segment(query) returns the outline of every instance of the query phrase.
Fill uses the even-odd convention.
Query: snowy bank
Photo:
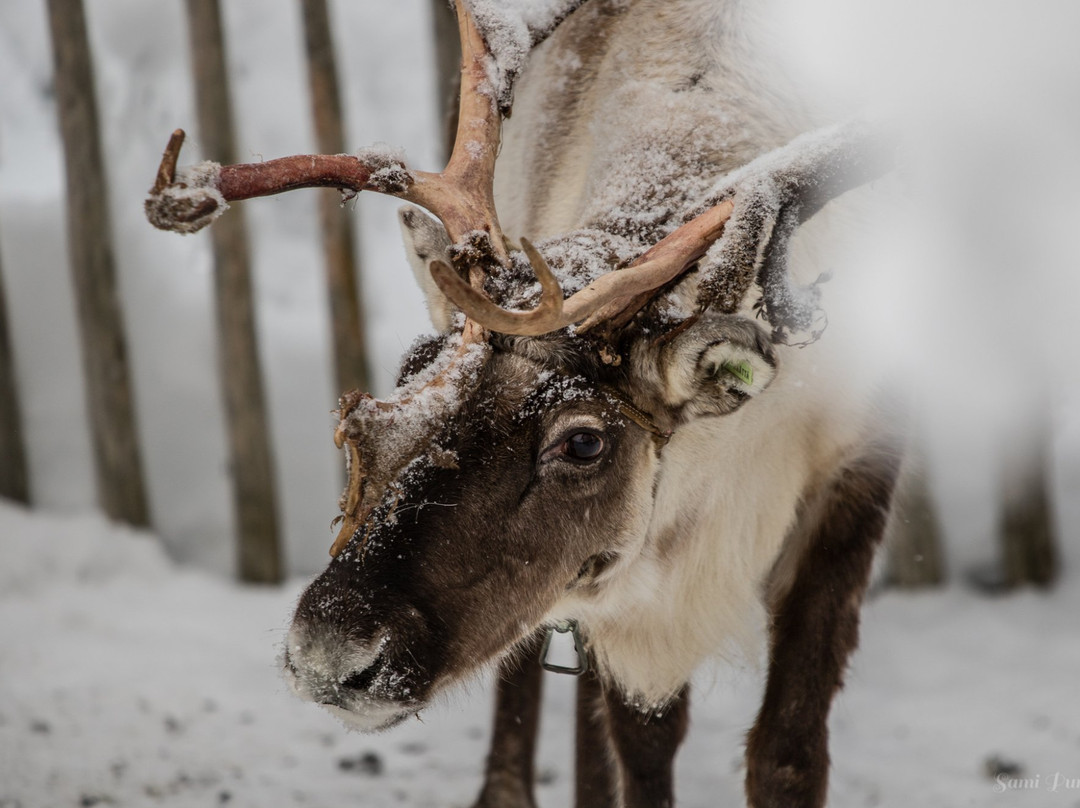
[[[43,516],[0,503],[0,806],[24,808],[87,805],[146,806],[467,806],[479,788],[489,724],[489,681],[451,694],[419,718],[378,737],[349,734],[327,713],[290,695],[279,673],[277,660],[286,622],[304,582],[296,579],[280,589],[247,587],[169,562],[156,537],[112,525],[100,518]],[[1080,668],[1080,590],[1072,578],[1059,592],[986,599],[954,588],[939,593],[877,596],[865,611],[863,643],[833,714],[831,806],[1072,808],[1080,803],[1080,791],[1051,790],[1054,774],[1080,779],[1080,706],[1075,675]],[[741,743],[759,702],[759,671],[703,671],[693,696],[691,736],[678,760],[678,794],[684,807],[741,804]],[[539,764],[539,800],[547,808],[569,804],[571,789],[572,681],[549,676]],[[1024,779],[1039,777],[1039,788],[1010,788],[1000,792],[985,768],[991,760],[1018,765]]]

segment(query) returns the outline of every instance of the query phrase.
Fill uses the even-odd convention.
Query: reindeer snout
[[[295,692],[303,698],[319,703],[342,707],[359,695],[367,693],[375,683],[386,662],[382,650],[386,635],[364,642],[341,635],[337,632],[309,626],[303,623],[295,623],[289,632],[284,659],[286,675]]]
[[[418,709],[418,705],[400,685],[401,676],[393,670],[383,650],[389,640],[386,633],[369,641],[359,641],[336,632],[295,622],[288,636],[283,663],[285,677],[291,688],[302,699],[323,705],[351,728],[366,731],[380,730],[395,724]]]
[[[380,655],[369,665],[358,667],[350,671],[347,664],[342,667],[339,676],[337,667],[321,670],[302,654],[292,654],[286,648],[285,657],[286,674],[295,692],[303,698],[324,705],[347,709],[358,698],[367,694],[385,666],[385,658]]]

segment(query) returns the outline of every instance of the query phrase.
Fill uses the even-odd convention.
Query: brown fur
[[[626,808],[669,808],[674,805],[674,757],[679,745],[685,737],[689,721],[689,688],[685,687],[664,706],[642,708],[627,702],[616,687],[605,690],[605,696],[622,795],[622,805]]]
[[[603,687],[594,667],[578,680],[576,703],[575,776],[575,808],[607,808],[616,800],[618,785],[614,764],[612,743],[605,704]]]
[[[773,591],[770,664],[764,702],[747,743],[747,791],[752,808],[823,807],[828,777],[827,718],[834,693],[841,687],[844,668],[858,641],[859,610],[870,574],[873,555],[881,539],[899,467],[899,457],[885,448],[859,458],[836,473],[815,499],[796,531],[804,534],[793,544],[800,552],[794,577]]]

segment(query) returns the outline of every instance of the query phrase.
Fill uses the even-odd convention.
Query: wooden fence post
[[[369,389],[365,331],[352,218],[342,206],[340,192],[333,189],[319,191],[320,220],[325,258],[332,330],[335,379],[338,392]],[[345,153],[342,108],[333,43],[326,0],[301,0],[304,33],[314,125],[318,152],[325,154]]]
[[[460,81],[460,69],[461,52],[455,14],[446,0],[431,0],[431,7],[435,53],[437,108],[440,120],[444,126],[442,142],[443,160],[449,159],[455,137],[457,122],[457,100]]]
[[[1001,534],[1004,583],[1010,588],[1029,583],[1042,588],[1050,587],[1058,577],[1058,556],[1049,491],[1048,471],[1051,429],[1048,421],[1033,418],[1027,430],[1007,440],[1001,485],[1002,505],[1002,523]],[[1048,407],[1038,412],[1043,416]]]
[[[2,267],[0,267],[0,496],[29,505],[30,496],[25,447],[17,390],[17,382],[10,339],[10,330],[7,319],[7,307],[4,289]]]
[[[888,584],[902,588],[913,589],[942,585],[945,579],[945,569],[940,528],[926,477],[925,455],[915,446],[911,446],[902,469],[886,534],[888,550]]]
[[[243,207],[237,204],[210,229],[214,256],[217,323],[219,332],[219,368],[225,400],[230,462],[238,536],[238,572],[241,580],[256,583],[278,583],[284,577],[269,429],[256,338],[248,240]],[[224,40],[218,0],[187,0],[192,60],[199,131],[205,157],[224,164],[237,163]]]
[[[138,441],[127,351],[116,284],[107,190],[100,139],[92,63],[82,0],[47,0],[53,49],[57,106],[66,167],[67,224],[71,270],[74,279],[99,501],[107,516],[138,526],[150,525],[150,517]]]

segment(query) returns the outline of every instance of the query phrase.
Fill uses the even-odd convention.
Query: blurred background
[[[947,537],[943,551],[954,573],[997,562],[1009,466],[1041,466],[1053,525],[1062,539],[1080,519],[1071,491],[1080,479],[1074,308],[1080,288],[1073,224],[1077,210],[1078,64],[1069,37],[1079,14],[1069,2],[1042,2],[1029,9],[1005,3],[863,3],[816,0],[771,6],[777,59],[804,83],[822,118],[835,119],[869,108],[894,119],[905,157],[903,169],[880,189],[890,226],[873,229],[829,305],[850,307],[887,368],[904,381],[919,421],[925,480]],[[142,467],[117,474],[141,478],[146,517],[175,559],[226,572],[235,569],[237,552],[227,538],[242,530],[233,498],[224,384],[232,371],[218,365],[214,243],[209,232],[181,238],[148,227],[141,206],[169,133],[179,125],[189,132],[181,163],[213,158],[198,122],[187,11],[184,3],[96,0],[86,3],[85,19],[97,104],[104,178],[92,188],[81,178],[86,207],[106,211],[96,228],[109,241],[118,338],[125,346],[133,438]],[[272,503],[284,569],[308,573],[320,568],[339,485],[339,461],[328,438],[332,411],[351,364],[376,395],[388,391],[399,355],[428,322],[400,248],[392,200],[362,195],[340,209],[366,342],[360,358],[335,349],[319,208],[334,192],[303,191],[244,205],[253,323],[251,350],[260,366],[241,381],[240,400],[265,402],[266,464]],[[8,368],[25,461],[26,491],[36,507],[63,512],[90,510],[104,499],[92,450],[91,406],[66,221],[64,158],[47,6],[33,0],[9,0],[0,10],[0,263],[10,344]],[[332,51],[344,151],[379,142],[402,146],[413,166],[441,166],[443,101],[430,1],[392,3],[331,3]],[[221,3],[235,161],[247,161],[319,150],[308,49],[300,2]]]
[[[165,679],[115,656],[130,646],[154,656],[163,638],[151,626],[107,639],[125,617],[116,587],[167,621],[203,596],[241,640],[219,653],[241,657],[252,676],[273,677],[274,634],[304,576],[324,566],[343,472],[330,436],[338,392],[353,385],[387,394],[402,350],[427,328],[426,312],[401,250],[393,200],[363,195],[340,206],[334,192],[304,191],[235,205],[226,217],[248,242],[238,253],[212,230],[183,237],[150,228],[141,208],[169,134],[178,126],[189,132],[181,164],[207,159],[244,162],[313,151],[350,151],[379,142],[404,148],[410,166],[436,170],[441,164],[447,56],[439,0],[315,2],[311,0],[5,0],[0,6],[0,451],[0,629],[0,751],[12,755],[0,779],[21,783],[0,806],[133,802],[110,765],[140,759],[133,750],[104,755],[80,775],[80,730],[111,710],[136,724],[154,714],[150,747],[182,734],[182,708],[202,716],[208,674],[185,656]],[[937,774],[921,802],[889,802],[911,786],[911,773],[841,774],[835,804],[1036,804],[1036,796],[992,792],[998,772],[1049,773],[1045,750],[1080,747],[1079,716],[1045,704],[1067,692],[1080,632],[1070,619],[1080,562],[1080,375],[1078,360],[1080,173],[1080,6],[1068,1],[777,0],[766,7],[776,60],[802,83],[822,119],[839,119],[868,108],[892,121],[902,157],[901,169],[867,193],[880,204],[825,291],[825,307],[842,311],[910,398],[915,429],[902,502],[880,580],[919,594],[894,596],[868,615],[894,643],[927,641],[909,657],[953,698],[975,674],[1019,656],[1015,722],[1002,725],[1020,748],[1003,756],[980,742],[999,722],[976,705],[944,722],[950,748],[962,748],[956,772]],[[276,716],[310,743],[297,767],[317,773],[318,748],[337,761],[346,796],[374,766],[316,719]],[[457,772],[464,754],[478,772],[487,722],[482,687],[464,745],[451,752],[402,751],[431,737],[418,728],[382,755],[391,770],[411,760]],[[251,799],[210,761],[206,783],[186,786],[172,768],[151,798],[176,805]],[[738,788],[737,763],[721,782],[693,780],[688,805]],[[723,724],[733,761],[750,713],[717,695],[723,710],[746,719]],[[898,651],[875,643],[867,628],[870,671],[894,671]],[[59,742],[65,701],[98,704]],[[986,641],[950,668],[937,655],[976,635]],[[263,707],[254,701],[205,738],[234,731]],[[74,648],[89,672],[70,680],[56,673]],[[937,707],[897,700],[894,721]],[[133,707],[166,703],[178,678],[188,707]],[[23,747],[26,737],[48,740],[50,762]],[[457,737],[454,717],[443,717],[435,738]],[[424,779],[427,797],[408,799],[440,805],[438,784]],[[855,758],[866,742],[833,729]],[[339,130],[325,115],[336,93],[342,109]],[[258,594],[230,582],[287,584]],[[887,691],[854,687],[853,705]],[[890,754],[912,754],[892,727]],[[176,595],[156,602],[146,577]],[[71,616],[89,609],[101,622],[88,627]],[[1054,650],[1022,639],[1042,629]],[[101,166],[65,172],[71,160],[94,160]],[[161,689],[133,696],[147,676]],[[710,760],[706,741],[687,760]],[[397,804],[386,788],[370,804]],[[995,651],[994,626],[1011,633]],[[250,301],[231,296],[250,282]],[[735,691],[758,687],[752,673]],[[1023,696],[1042,689],[1038,708]],[[123,734],[105,720],[106,738]]]

